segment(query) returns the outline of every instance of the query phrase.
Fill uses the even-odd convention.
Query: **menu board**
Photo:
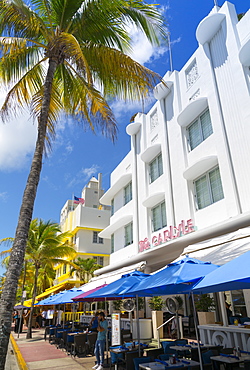
[[[112,345],[120,345],[121,339],[121,330],[120,317],[120,313],[112,313],[111,317],[112,319]]]

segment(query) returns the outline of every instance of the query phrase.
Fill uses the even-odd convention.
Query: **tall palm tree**
[[[70,274],[71,273],[72,275],[75,271],[77,277],[83,282],[86,283],[90,280],[91,277],[93,277],[94,271],[102,267],[101,265],[97,264],[95,259],[94,258],[90,258],[84,259],[80,257],[79,257],[74,261],[75,266],[71,268]]]
[[[116,123],[107,100],[115,96],[129,100],[143,99],[159,79],[158,75],[138,64],[123,53],[132,47],[128,32],[128,26],[132,25],[143,31],[152,44],[157,44],[160,36],[165,36],[163,20],[161,14],[152,6],[140,0],[29,0],[30,6],[26,5],[24,0],[0,0],[0,81],[10,89],[0,112],[3,120],[20,107],[29,107],[32,115],[38,122],[38,133],[34,155],[24,193],[8,269],[0,303],[0,370],[4,368],[11,324],[11,312],[14,304],[17,284],[23,261],[34,204],[41,171],[46,139],[49,149],[56,130],[55,124],[61,112],[75,116],[87,124],[93,130],[100,128],[102,132],[114,139],[116,135]]]

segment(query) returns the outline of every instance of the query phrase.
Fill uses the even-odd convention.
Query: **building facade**
[[[250,10],[239,20],[233,3],[225,2],[221,8],[215,6],[207,17],[201,21],[197,28],[196,35],[199,46],[180,71],[167,72],[162,83],[156,86],[154,94],[157,101],[147,114],[138,113],[126,129],[127,134],[131,136],[131,150],[111,174],[110,187],[100,200],[101,203],[111,207],[110,224],[99,233],[100,237],[110,239],[111,245],[110,265],[97,271],[97,275],[110,272],[118,268],[142,261],[146,262],[146,272],[152,272],[172,261],[180,255],[185,247],[250,225],[250,144]]]
[[[74,243],[77,254],[77,257],[81,257],[83,259],[92,258],[96,260],[96,263],[102,266],[106,266],[109,264],[110,246],[110,240],[99,236],[98,234],[109,224],[110,214],[110,207],[101,206],[99,200],[105,191],[102,188],[101,174],[99,174],[98,179],[92,177],[88,184],[83,188],[79,203],[75,203],[74,199],[67,201],[61,210],[60,219],[60,223],[62,232],[70,231],[73,236],[72,242]],[[77,277],[75,273],[71,276],[70,271],[71,267],[68,265],[61,265],[56,267],[56,274],[55,285],[65,284],[66,280],[75,286],[79,286],[83,283]]]

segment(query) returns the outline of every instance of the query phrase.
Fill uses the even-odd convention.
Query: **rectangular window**
[[[152,208],[152,228],[153,232],[154,232],[161,229],[166,226],[167,226],[166,209],[165,201],[155,206],[157,207]]]
[[[93,233],[93,243],[96,243],[103,244],[103,238],[99,237],[98,238],[98,233],[99,232],[95,231]]]
[[[112,199],[111,202],[111,216],[114,215],[114,199]]]
[[[208,172],[204,175],[195,181],[195,187],[197,202],[198,209],[201,209],[206,207],[224,198],[223,190],[222,185],[219,169],[217,166],[216,168]]]
[[[63,274],[66,274],[67,270],[67,267],[65,263],[63,266]]]
[[[210,115],[208,108],[203,114],[202,114],[187,128],[189,137],[189,141],[190,149],[192,150],[209,137],[213,132]]]
[[[133,224],[132,222],[130,223],[129,224],[125,226],[125,247],[133,243]]]
[[[103,266],[104,264],[104,257],[99,257],[99,263],[98,261],[99,265]]]
[[[114,234],[112,234],[111,237],[111,253],[114,253]]]
[[[97,243],[98,239],[98,234],[95,230],[93,233],[93,243]]]
[[[124,189],[124,205],[131,201],[132,199],[132,182],[130,182]]]
[[[154,182],[155,180],[163,174],[162,153],[161,155],[161,153],[149,164],[150,176],[150,183]]]

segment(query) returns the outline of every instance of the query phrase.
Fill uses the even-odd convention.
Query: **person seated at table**
[[[97,331],[98,323],[98,314],[100,313],[96,312],[94,316],[92,318],[90,322],[90,331],[97,332],[98,330]]]

